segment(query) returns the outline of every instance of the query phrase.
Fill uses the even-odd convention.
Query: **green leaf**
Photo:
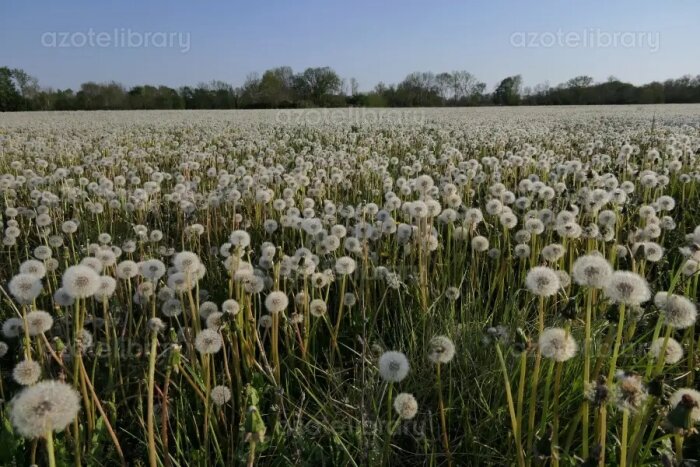
[[[24,439],[14,433],[14,429],[8,417],[2,416],[2,428],[0,431],[0,465],[8,465],[13,461],[17,462],[18,460],[17,455],[23,452]]]

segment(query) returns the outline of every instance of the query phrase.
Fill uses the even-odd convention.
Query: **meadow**
[[[696,306],[700,265],[700,105],[378,110],[64,112],[0,114],[0,217],[4,231],[0,253],[0,465],[203,466],[213,465],[444,466],[483,465],[693,465],[700,460],[699,338]]]

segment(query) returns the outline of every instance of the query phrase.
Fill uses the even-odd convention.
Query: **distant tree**
[[[11,70],[12,77],[17,85],[19,91],[27,106],[31,106],[32,100],[36,98],[40,91],[37,78],[30,75],[20,68]]]
[[[438,91],[438,93],[443,100],[448,100],[454,97],[454,80],[453,75],[447,72],[442,72],[444,73],[439,73],[436,77],[436,84]]]
[[[572,88],[579,88],[588,87],[592,85],[594,81],[592,77],[583,75],[572,78],[566,83],[567,87]]]
[[[351,78],[350,79],[350,91],[352,96],[356,96],[359,92],[359,84],[357,80],[353,77]]]
[[[661,103],[700,103],[700,75],[687,75],[674,79],[637,86],[623,82],[611,75],[606,81],[597,83],[588,75],[577,76],[553,87],[547,82],[522,89],[522,79],[520,75],[505,77],[495,88],[493,93],[487,93],[485,84],[466,71],[460,70],[435,74],[430,71],[409,73],[400,83],[387,85],[380,81],[371,92],[360,93],[357,79],[342,80],[335,71],[328,67],[311,67],[296,75],[288,65],[266,70],[262,76],[256,73],[249,74],[241,87],[235,88],[222,80],[201,83],[194,87],[184,86],[176,90],[167,86],[139,85],[127,90],[117,82],[98,83],[90,82],[83,83],[78,91],[46,88],[40,88],[38,81],[23,70],[0,67],[0,111],[37,110],[158,109],[196,109],[271,108],[323,106],[432,106],[453,105],[457,106],[496,105],[642,104]]]
[[[308,68],[302,73],[296,76],[295,83],[295,88],[301,98],[307,100],[317,105],[323,105],[328,102],[329,96],[340,92],[341,80],[335,71],[328,67],[321,67],[317,68]]]
[[[243,108],[250,108],[258,106],[261,101],[260,93],[261,79],[258,73],[249,73],[246,77],[245,81],[238,93],[239,97],[239,106]]]
[[[13,111],[20,110],[25,106],[25,101],[17,88],[17,87],[13,78],[13,71],[6,67],[0,67],[0,111]]]
[[[520,102],[520,88],[522,83],[522,79],[520,75],[516,75],[505,78],[501,81],[494,92],[493,98],[493,102],[498,105],[518,105]]]
[[[293,94],[294,74],[291,68],[286,66],[267,70],[263,75],[258,85],[260,103],[265,107],[275,108],[276,107],[290,107],[294,98]]]

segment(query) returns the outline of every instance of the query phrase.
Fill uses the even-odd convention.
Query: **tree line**
[[[444,72],[437,74],[430,72],[413,72],[399,83],[388,85],[380,82],[370,92],[360,92],[358,82],[353,78],[345,81],[331,67],[311,67],[297,74],[288,65],[265,71],[262,75],[250,74],[242,85],[237,87],[222,81],[213,81],[195,86],[184,86],[177,89],[166,86],[140,85],[128,88],[114,81],[106,83],[86,82],[77,90],[44,88],[40,86],[38,80],[23,70],[0,67],[0,111],[57,110],[194,109],[298,108],[359,106],[372,107],[465,106],[506,105],[568,105],[678,103],[700,103],[700,75],[687,75],[680,78],[640,85],[623,82],[613,77],[597,83],[589,76],[578,76],[556,86],[545,83],[532,87],[523,87],[521,75],[507,76],[491,91],[487,91],[487,85],[467,71]]]

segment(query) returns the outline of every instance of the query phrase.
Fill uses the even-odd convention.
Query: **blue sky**
[[[539,0],[535,1],[497,0],[484,1],[468,0],[355,0],[351,1],[293,0],[230,1],[223,0],[0,0],[0,66],[20,67],[38,78],[42,86],[77,88],[81,82],[114,80],[130,85],[147,83],[177,86],[218,79],[240,86],[248,73],[286,64],[298,71],[310,66],[331,66],[344,78],[356,77],[362,90],[370,89],[378,82],[397,83],[411,71],[448,71],[465,68],[491,88],[506,75],[520,73],[528,86],[548,80],[553,85],[584,73],[602,81],[611,75],[636,83],[700,73],[700,2],[693,0],[650,1],[646,0]],[[148,47],[126,47],[114,30],[124,34],[131,30],[134,43],[152,33]],[[92,30],[94,44],[79,47]],[[101,48],[96,42],[98,33],[103,33]],[[62,38],[68,47],[59,47]]]

